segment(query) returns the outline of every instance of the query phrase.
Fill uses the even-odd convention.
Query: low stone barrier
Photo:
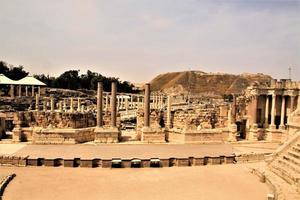
[[[256,162],[264,161],[267,158],[265,157],[271,154],[269,153],[249,153],[245,154],[239,154],[235,156],[235,159],[237,163],[241,163]]]
[[[120,163],[120,168],[135,168],[139,167],[142,168],[151,167],[151,162],[155,159],[159,162],[159,167],[171,167],[175,166],[180,167],[196,166],[211,165],[232,164],[236,163],[257,162],[264,161],[266,156],[270,154],[249,153],[251,154],[228,155],[214,156],[192,157],[181,157],[177,158],[173,157],[169,158],[135,158],[130,159],[114,158],[110,159],[92,158],[48,158],[32,157],[4,156],[0,156],[0,165],[9,166],[34,166],[57,167],[61,166],[68,167],[77,167],[94,168],[98,167],[107,168],[113,168],[113,162],[118,160]]]
[[[13,156],[9,156],[1,155],[0,158],[0,165],[5,166],[26,166],[27,164],[27,157]]]

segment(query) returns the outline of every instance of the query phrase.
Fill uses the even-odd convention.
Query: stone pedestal
[[[164,143],[166,142],[165,137],[165,132],[161,129],[156,129],[148,127],[143,127],[142,130],[141,141],[144,143]]]
[[[237,125],[236,124],[233,124],[229,125],[229,132],[228,141],[231,142],[237,141],[236,137],[237,133]]]
[[[15,127],[12,131],[12,141],[15,142],[21,142],[22,141],[21,128],[19,127]]]
[[[94,131],[95,135],[95,139],[94,142],[97,143],[118,143],[121,133],[118,128],[114,127],[106,128],[100,127],[96,127]]]
[[[258,128],[257,124],[253,124],[249,131],[249,136],[248,140],[251,141],[257,141],[258,139]]]

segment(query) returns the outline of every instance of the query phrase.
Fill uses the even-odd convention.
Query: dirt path
[[[13,172],[17,174],[16,178],[9,184],[4,194],[4,200],[66,200],[70,199],[74,200],[81,199],[91,200],[98,199],[119,199],[128,200],[141,199],[146,200],[150,199],[179,200],[185,199],[194,200],[209,200],[213,199],[218,200],[261,200],[265,200],[268,192],[268,187],[264,184],[260,183],[257,177],[249,173],[247,165],[235,165],[230,165],[188,167],[182,168],[178,167],[157,169],[153,168],[130,169],[68,168],[26,167],[22,168],[0,167],[0,174]]]

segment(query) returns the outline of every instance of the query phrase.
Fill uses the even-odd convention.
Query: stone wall
[[[171,127],[175,129],[189,129],[196,130],[203,129],[220,128],[225,127],[227,123],[227,115],[220,115],[220,108],[218,107],[213,107],[203,106],[205,107],[194,109],[189,109],[181,110],[179,109],[171,112]]]
[[[33,143],[38,144],[73,144],[91,141],[93,141],[95,137],[94,128],[81,128],[79,129],[34,129],[32,134],[33,136],[33,140],[32,138]]]
[[[91,127],[95,126],[95,118],[92,113],[80,113],[54,112],[32,111],[28,111],[24,112],[19,112],[15,114],[14,122],[19,121],[21,127],[33,127],[31,128],[37,127],[48,128],[46,127],[57,128],[82,128]]]

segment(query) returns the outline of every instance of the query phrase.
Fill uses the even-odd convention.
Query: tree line
[[[80,70],[69,70],[62,73],[59,77],[54,77],[44,74],[34,75],[34,77],[45,83],[48,87],[59,88],[75,90],[80,89],[92,90],[96,90],[97,86],[97,82],[103,82],[103,86],[105,91],[111,91],[111,82],[116,81],[118,85],[118,92],[139,92],[134,89],[134,85],[127,81],[122,81],[118,78],[112,77],[106,77],[96,72],[93,72],[89,70],[84,74],[80,74]],[[14,80],[18,80],[25,77],[30,73],[25,71],[23,65],[14,66],[3,61],[0,61],[0,74],[3,74],[9,78]]]

